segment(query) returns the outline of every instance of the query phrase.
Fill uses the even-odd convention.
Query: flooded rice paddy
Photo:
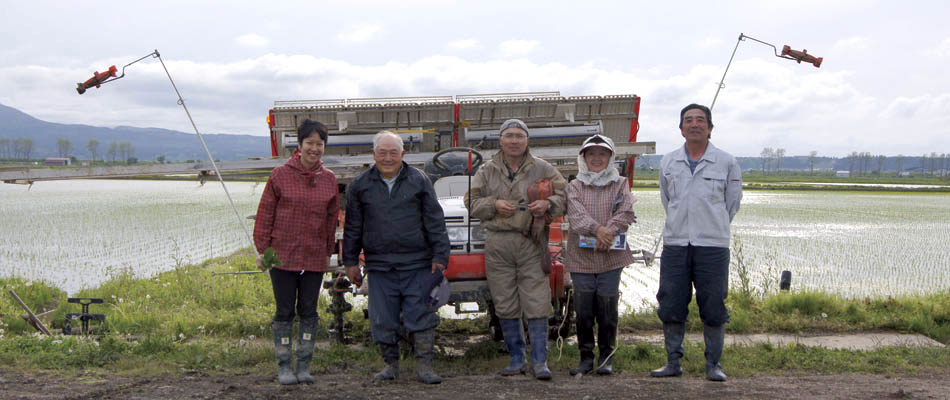
[[[0,184],[0,276],[15,276],[46,281],[71,293],[101,284],[117,272],[128,271],[140,278],[226,254],[250,246],[219,184],[211,182],[202,186],[195,182],[157,181],[80,180],[36,183],[32,186]],[[747,191],[732,229],[749,270],[753,287],[775,289],[780,272],[787,269],[793,273],[792,288],[823,291],[851,297],[892,296],[950,290],[950,194],[814,191]],[[636,190],[638,223],[630,229],[628,238],[633,248],[655,249],[665,220],[657,190]],[[654,304],[659,272],[658,261],[651,265],[633,264],[625,270],[622,288],[625,305],[636,308]],[[264,184],[233,182],[227,185],[242,216],[254,215]],[[736,269],[733,264],[731,282],[737,284]]]

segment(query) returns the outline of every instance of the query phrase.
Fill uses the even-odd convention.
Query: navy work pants
[[[659,290],[657,294],[659,319],[665,323],[686,323],[688,316],[688,307],[694,287],[701,320],[705,325],[720,326],[729,321],[729,314],[724,302],[728,293],[729,261],[730,254],[728,248],[695,246],[670,246],[664,245],[661,256],[661,260]]]
[[[422,286],[426,276],[431,274],[431,265],[426,265],[422,267],[408,270],[398,269],[391,269],[387,271],[368,270],[369,296],[369,312],[373,341],[378,344],[398,344],[402,325],[408,333],[418,332],[436,327],[440,321],[438,314],[429,308],[427,301],[429,294]],[[400,325],[400,314],[402,318]]]

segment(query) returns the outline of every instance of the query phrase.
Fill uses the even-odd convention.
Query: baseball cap
[[[613,141],[608,137],[600,135],[595,134],[589,138],[584,141],[578,153],[583,153],[587,149],[591,147],[602,147],[610,151],[612,154],[615,153],[614,148]]]

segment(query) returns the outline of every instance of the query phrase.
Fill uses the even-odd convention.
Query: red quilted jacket
[[[328,258],[334,251],[335,235],[339,212],[338,187],[335,175],[321,163],[309,170],[305,169],[299,159],[298,153],[287,162],[274,170],[268,180],[260,201],[254,229],[254,241],[258,252],[262,253],[269,247],[273,247],[283,265],[275,268],[292,271],[328,271]]]

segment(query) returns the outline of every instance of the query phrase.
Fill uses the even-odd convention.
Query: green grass
[[[120,335],[156,335],[174,337],[183,340],[196,337],[217,338],[263,337],[270,334],[270,323],[273,313],[273,296],[269,278],[265,274],[212,276],[212,272],[254,271],[254,257],[246,250],[227,257],[216,258],[197,265],[183,266],[147,279],[136,279],[127,272],[114,273],[110,280],[98,288],[82,290],[71,297],[92,297],[104,299],[104,304],[92,304],[89,312],[107,314],[106,323],[101,327],[107,332]],[[81,312],[81,305],[66,303],[66,294],[41,282],[28,282],[18,278],[0,280],[0,287],[15,290],[20,297],[38,313],[43,307],[54,310],[46,320],[51,321],[49,328],[62,329],[66,313]],[[22,312],[20,308],[8,294],[0,297],[0,311],[7,335],[29,333],[34,329],[15,316]],[[356,330],[364,330],[369,325],[363,322],[361,310],[354,310],[346,317],[354,322]],[[322,296],[317,308],[325,322],[330,317],[326,312],[328,297]]]
[[[2,292],[0,296],[0,338],[5,334],[29,332],[35,330],[18,316],[26,313],[19,304],[8,292],[12,290],[36,314],[40,315],[48,311],[56,309],[58,305],[66,302],[66,294],[60,290],[41,282],[28,281],[20,278],[0,279],[0,288]]]
[[[727,299],[731,320],[727,329],[733,333],[840,333],[874,331],[891,331],[922,334],[945,344],[950,344],[950,291],[920,296],[854,299],[847,299],[831,294],[810,292],[780,293],[763,297],[746,295],[733,291]],[[621,316],[620,327],[627,330],[662,329],[654,310],[646,310]],[[701,333],[702,325],[697,306],[694,300],[690,305],[688,330]]]
[[[179,268],[147,279],[137,279],[126,273],[117,273],[102,287],[82,291],[73,297],[104,297],[105,304],[92,306],[91,312],[107,314],[107,322],[97,340],[71,336],[41,337],[18,316],[22,312],[6,292],[0,298],[0,364],[21,369],[57,370],[66,375],[90,368],[108,373],[136,375],[167,375],[198,371],[209,374],[272,373],[273,365],[270,324],[273,311],[273,299],[269,280],[262,274],[212,277],[211,272],[252,270],[254,260],[247,250],[229,256]],[[766,295],[731,292],[727,301],[732,317],[728,333],[840,333],[870,331],[892,331],[922,334],[950,345],[950,291],[928,295],[872,299],[846,299],[831,294],[804,292]],[[797,373],[914,373],[928,367],[950,372],[950,348],[889,347],[871,351],[836,350],[795,345],[758,344],[751,346],[728,346],[723,361],[731,376]],[[319,350],[314,362],[314,372],[345,370],[367,375],[383,365],[377,350],[369,344],[368,323],[357,308],[345,317],[354,324],[352,334],[361,346],[335,346]],[[4,292],[11,289],[39,313],[44,309],[55,310],[43,318],[55,332],[62,328],[65,312],[79,312],[79,305],[66,303],[66,294],[43,283],[13,278],[0,280]],[[448,376],[475,373],[492,373],[506,366],[507,356],[500,351],[500,344],[488,340],[463,346],[464,355],[437,354],[440,369]],[[662,346],[652,344],[619,345],[615,366],[617,370],[644,373],[663,364],[665,357]],[[470,320],[446,320],[437,328],[442,342],[464,335],[487,333],[487,317]],[[622,331],[660,330],[661,325],[652,309],[621,316]],[[549,355],[553,368],[565,370],[574,366],[579,356],[576,346],[564,345],[560,350],[552,343]],[[689,374],[701,374],[703,366],[702,345],[690,344],[686,347],[685,366]],[[689,331],[699,332],[702,328],[695,302],[690,305]],[[326,311],[327,297],[322,297],[318,308],[323,329],[331,317]],[[326,329],[320,330],[320,337],[327,339]],[[413,366],[409,356],[406,367]]]

